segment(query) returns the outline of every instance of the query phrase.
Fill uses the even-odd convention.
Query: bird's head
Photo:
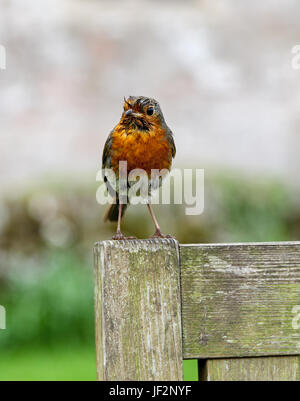
[[[144,131],[148,131],[152,128],[159,126],[164,126],[165,124],[164,118],[158,102],[154,99],[146,97],[140,96],[136,97],[131,95],[128,99],[124,98],[124,110],[121,119],[122,124],[129,128]]]

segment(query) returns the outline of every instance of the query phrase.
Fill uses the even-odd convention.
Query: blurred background
[[[184,206],[154,206],[163,231],[174,234],[181,243],[300,240],[299,170],[300,138],[299,133],[300,71],[292,68],[292,48],[300,42],[300,3],[296,0],[266,0],[262,2],[237,2],[233,0],[113,0],[26,0],[0,0],[0,44],[6,48],[6,70],[0,70],[0,181],[0,302],[7,310],[7,330],[0,330],[0,379],[36,379],[95,380],[92,243],[111,237],[115,227],[102,221],[106,207],[96,204],[96,174],[101,165],[102,150],[107,135],[121,117],[123,96],[143,95],[159,99],[167,122],[174,133],[177,149],[174,168],[205,168],[205,212],[199,216],[185,216]],[[154,233],[146,208],[130,207],[124,220],[124,232],[144,238]],[[195,368],[187,363],[184,378],[195,379]]]

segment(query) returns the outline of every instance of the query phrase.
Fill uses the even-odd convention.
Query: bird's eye
[[[153,116],[154,109],[151,107],[150,106],[147,110],[147,115],[151,116],[152,114]]]

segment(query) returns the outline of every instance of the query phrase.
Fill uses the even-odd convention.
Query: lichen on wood
[[[300,330],[296,330],[292,323],[294,318],[293,309],[296,305],[300,305],[300,242],[288,243],[229,244],[185,245],[180,245],[181,263],[183,341],[183,352],[185,358],[215,358],[278,355],[295,355],[300,353]]]
[[[94,249],[95,257],[95,272],[96,288],[95,293],[96,337],[98,380],[182,380],[181,310],[178,243],[172,239],[124,241],[106,241],[96,244]]]

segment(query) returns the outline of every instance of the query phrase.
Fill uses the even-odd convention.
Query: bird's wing
[[[173,135],[172,131],[168,128],[166,133],[167,137],[168,140],[171,147],[172,154],[172,158],[174,158],[176,154],[176,148]]]
[[[113,138],[112,133],[113,135],[113,131],[111,131],[105,143],[103,151],[102,160],[102,167],[103,169],[107,168],[111,168],[111,154],[110,154]]]
[[[115,178],[110,182],[112,178],[110,174],[106,169],[111,169],[112,165],[111,154],[111,150],[113,139],[113,130],[112,130],[107,139],[104,146],[102,158],[102,172],[105,184],[106,184],[108,191],[113,198],[116,198],[117,194],[116,193],[116,182]]]

